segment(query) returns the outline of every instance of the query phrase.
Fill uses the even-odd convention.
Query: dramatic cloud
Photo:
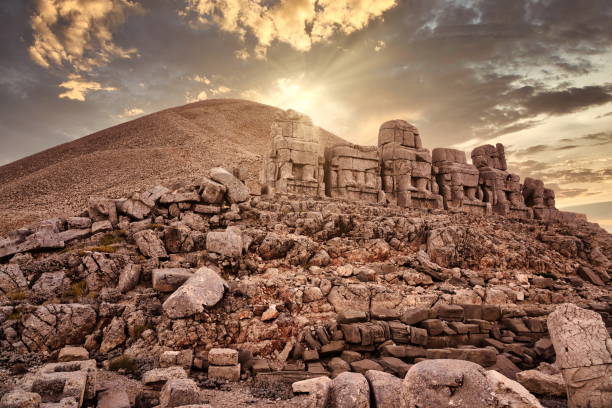
[[[31,19],[34,40],[32,45],[29,49],[30,55],[35,62],[44,67],[57,66],[68,64],[78,71],[89,71],[94,67],[104,65],[114,58],[128,58],[136,53],[136,49],[124,49],[114,43],[112,31],[114,27],[124,23],[128,14],[140,10],[140,6],[135,2],[128,0],[37,0],[35,13]]]
[[[188,5],[182,15],[195,14],[201,23],[216,25],[225,31],[235,33],[244,39],[251,34],[257,41],[253,54],[260,59],[265,58],[268,48],[276,41],[288,44],[300,51],[309,51],[313,44],[326,41],[337,33],[350,34],[367,26],[371,20],[380,16],[397,5],[396,0],[282,0],[273,4],[263,0],[187,0]],[[247,49],[236,50],[236,57],[245,60],[251,55]]]
[[[77,75],[82,75],[98,67],[106,65],[114,58],[130,58],[136,53],[136,49],[126,49],[119,46],[113,41],[113,29],[124,23],[128,14],[142,11],[139,4],[130,0],[37,0],[34,13],[31,18],[31,26],[33,33],[33,42],[29,49],[29,54],[33,61],[43,67],[64,69]],[[60,97],[84,101],[86,93],[90,91],[109,89],[91,81],[77,81],[73,78],[59,86],[71,90],[60,95]]]
[[[76,74],[69,75],[68,81],[62,83],[58,86],[67,90],[59,95],[59,98],[63,98],[81,101],[85,101],[86,95],[92,91],[115,91],[118,89],[111,87],[105,87],[97,82],[87,80]]]

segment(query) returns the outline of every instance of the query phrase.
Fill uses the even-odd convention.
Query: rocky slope
[[[268,146],[270,126],[278,108],[242,100],[223,99],[203,101],[165,110],[127,122],[0,167],[0,233],[52,216],[79,211],[90,195],[122,196],[136,190],[160,183],[171,184],[200,177],[212,166],[221,165],[240,166],[249,174],[248,184],[256,186],[261,159]],[[335,143],[341,139],[321,129],[322,144]]]
[[[537,407],[529,393],[507,379],[517,379],[549,407],[564,402],[566,385],[562,373],[575,367],[555,366],[555,350],[548,331],[547,317],[560,304],[569,302],[592,311],[601,324],[600,334],[612,328],[612,294],[610,287],[612,236],[594,224],[578,220],[573,224],[546,224],[541,221],[469,216],[460,212],[404,209],[329,199],[304,199],[288,196],[254,197],[238,177],[244,172],[214,169],[191,184],[147,188],[119,199],[91,198],[81,213],[52,219],[15,231],[0,241],[0,359],[7,389],[15,387],[55,404],[71,392],[52,390],[57,378],[82,384],[77,404],[103,406],[104,390],[91,374],[97,367],[118,372],[138,382],[137,390],[122,396],[129,400],[126,406],[171,406],[172,395],[192,395],[191,403],[204,403],[199,388],[226,387],[219,380],[250,379],[251,404],[241,399],[232,406],[266,404],[265,397],[291,398],[290,383],[322,375],[340,379],[311,392],[316,400],[320,388],[326,391],[321,407],[331,397],[337,406],[367,406],[369,387],[376,393],[378,383],[396,383],[379,375],[406,378],[403,390],[414,399],[419,392],[420,373],[447,371],[438,359],[458,359],[481,386],[465,392],[466,398],[481,393],[481,406],[500,407],[502,391],[488,395],[494,387],[522,395],[524,407]],[[361,396],[358,401],[340,402],[347,394]],[[288,407],[307,402],[298,398],[288,401]],[[444,381],[458,381],[448,373]],[[106,386],[119,389],[127,385]]]

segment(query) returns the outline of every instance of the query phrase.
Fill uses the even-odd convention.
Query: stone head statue
[[[380,147],[390,143],[395,143],[408,148],[421,149],[422,147],[422,143],[418,129],[413,125],[403,120],[391,120],[384,123],[380,126],[378,140],[378,146]]]
[[[489,167],[494,169],[506,171],[507,170],[507,166],[505,154],[505,150],[503,144],[499,143],[495,146],[491,145],[484,145],[474,149],[471,154],[473,164],[478,168]]]

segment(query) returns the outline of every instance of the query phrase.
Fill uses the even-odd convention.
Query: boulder
[[[310,378],[305,380],[294,382],[292,385],[292,391],[297,394],[300,393],[305,393],[310,394],[315,392],[321,388],[327,387],[332,381],[329,377],[325,376]]]
[[[96,312],[91,306],[80,304],[51,304],[40,306],[29,316],[23,321],[22,339],[31,351],[35,350],[42,351],[58,349],[68,344],[78,344],[82,343],[86,335],[90,334],[94,328],[97,320]]]
[[[152,274],[152,285],[154,289],[163,292],[172,292],[176,290],[194,275],[190,270],[183,268],[165,268],[163,269],[153,269]]]
[[[19,390],[14,390],[3,395],[0,401],[0,408],[37,408],[41,405],[42,400],[40,395],[36,393]]]
[[[209,204],[219,204],[223,202],[224,195],[227,189],[224,185],[216,182],[207,178],[204,178],[201,183],[200,186],[202,201]]]
[[[28,283],[25,277],[20,268],[18,264],[8,264],[4,265],[0,265],[0,294],[12,294],[17,292],[26,291],[28,288]]]
[[[536,369],[532,370],[528,370],[520,372],[516,374],[516,380],[529,391],[535,394],[556,397],[566,397],[566,384],[561,373],[555,374],[548,374]]]
[[[158,258],[167,257],[167,253],[163,243],[154,231],[147,229],[134,234],[134,239],[140,251],[144,256],[152,258]]]
[[[485,373],[497,401],[497,406],[501,407],[522,408],[543,408],[537,399],[530,392],[517,382],[509,379],[496,371],[490,370]]]
[[[364,375],[357,373],[345,372],[338,375],[331,383],[329,393],[329,406],[332,408],[370,408],[370,393],[368,381]]]
[[[393,375],[380,371],[372,370],[368,370],[365,374],[366,379],[368,380],[375,404],[373,405],[377,408],[395,408],[401,406],[401,395],[402,383],[401,379]]]
[[[119,277],[117,288],[120,292],[125,293],[135,288],[139,282],[141,273],[142,267],[141,265],[133,264],[127,264],[122,270]]]
[[[131,408],[129,397],[125,389],[112,387],[114,388],[111,388],[104,389],[98,392],[97,397],[97,408]]]
[[[474,408],[495,408],[495,398],[485,372],[479,365],[467,361],[440,359],[423,361],[416,364],[409,370],[403,382],[401,397],[403,406],[409,408],[469,407]]]
[[[60,351],[58,357],[59,362],[80,361],[89,360],[89,352],[85,348],[81,347],[69,346],[64,346]]]
[[[242,255],[243,245],[242,233],[239,227],[229,227],[224,231],[212,231],[207,233],[206,240],[206,250],[230,257],[238,258]]]
[[[228,198],[231,203],[238,203],[246,201],[250,196],[249,190],[243,182],[241,181],[230,172],[225,169],[218,167],[210,169],[210,178],[215,181],[223,185],[227,188],[227,194]]]
[[[100,347],[100,353],[106,353],[114,349],[125,342],[126,338],[125,329],[125,324],[124,320],[120,317],[115,317],[108,326],[104,329],[103,334],[103,340]]]
[[[150,370],[146,372],[142,375],[142,382],[145,384],[149,384],[164,383],[169,380],[176,379],[184,379],[188,377],[187,373],[182,367],[174,366],[173,367],[161,368]]]
[[[170,318],[175,319],[187,317],[204,311],[204,307],[211,307],[215,305],[222,299],[225,289],[229,286],[216,272],[209,268],[203,267],[197,271],[163,303],[163,309]]]
[[[238,360],[239,354],[237,350],[226,348],[214,348],[209,351],[208,358],[209,364],[213,365],[222,366],[229,366],[238,364]]]
[[[208,377],[210,378],[221,379],[229,381],[240,381],[240,363],[232,366],[214,366],[210,365],[208,369]]]
[[[132,198],[124,201],[118,205],[120,211],[125,214],[133,218],[138,220],[142,220],[147,217],[148,217],[151,212],[151,207],[146,204],[138,198],[138,194],[134,194]]]
[[[564,304],[559,306],[548,317],[547,323],[550,335],[556,354],[556,365],[560,368],[566,384],[568,401],[570,407],[600,408],[612,406],[612,340],[601,317],[598,313],[580,308],[572,304]]]
[[[181,379],[171,379],[166,382],[161,391],[160,396],[160,408],[169,408],[180,407],[192,404],[200,404],[206,402],[205,398],[196,383],[192,379],[185,378]]]

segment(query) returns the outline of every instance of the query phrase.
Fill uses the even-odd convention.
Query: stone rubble
[[[312,406],[397,406],[399,397],[412,406],[439,406],[456,401],[475,406],[539,407],[535,398],[566,398],[575,406],[610,407],[612,296],[610,289],[612,236],[581,216],[556,211],[553,192],[536,180],[519,181],[507,168],[502,145],[476,148],[468,165],[465,153],[452,149],[424,149],[418,130],[404,121],[390,121],[381,127],[378,147],[336,146],[323,151],[311,122],[297,113],[287,112],[274,124],[273,152],[266,158],[264,195],[250,194],[239,170],[214,168],[207,178],[171,188],[159,186],[118,199],[91,197],[86,210],[74,217],[54,218],[16,231],[0,241],[0,368],[27,367],[29,374],[15,374],[15,387],[0,390],[1,406],[60,406],[126,405],[122,389],[95,392],[97,367],[131,376],[142,386],[136,398],[138,407],[191,405],[204,406],[199,387],[245,380],[284,379],[289,393],[307,393]],[[434,392],[433,378],[437,378],[447,392]]]

